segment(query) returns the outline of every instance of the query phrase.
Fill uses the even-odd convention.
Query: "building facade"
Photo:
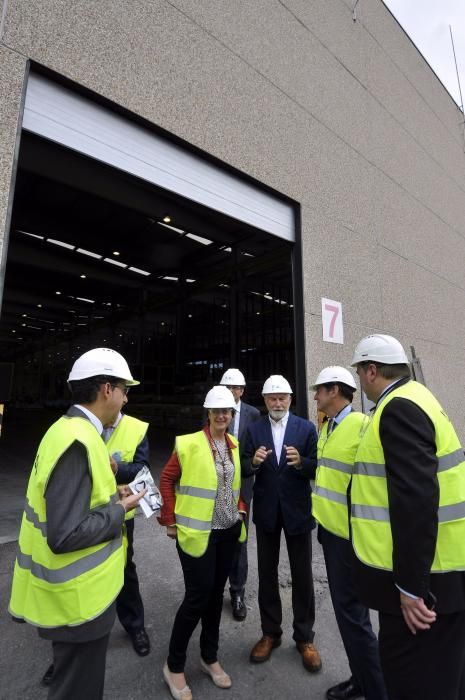
[[[355,342],[372,331],[393,334],[420,357],[424,376],[465,438],[461,382],[465,372],[465,158],[462,126],[463,114],[381,0],[360,0],[354,22],[351,0],[86,0],[3,0],[0,33],[0,238],[2,280],[7,266],[9,235],[25,96],[30,73],[46,69],[51,77],[62,77],[166,132],[295,203],[298,219],[302,287],[304,350],[299,347],[310,380],[324,364],[349,364]],[[326,343],[322,340],[322,297],[342,302],[345,344]]]

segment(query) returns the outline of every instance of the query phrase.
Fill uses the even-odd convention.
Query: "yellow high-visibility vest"
[[[316,520],[328,531],[342,538],[349,539],[349,517],[347,499],[347,493],[353,472],[355,457],[362,435],[363,426],[368,419],[364,414],[352,411],[340,422],[332,433],[328,435],[328,422],[324,423],[320,432],[317,449],[318,463],[315,481],[315,487],[312,493],[312,513]]]
[[[386,395],[377,407],[361,441],[357,452],[351,489],[351,521],[353,545],[357,556],[363,563],[376,568],[393,571],[392,552],[393,548],[384,454],[379,433],[380,420],[384,409],[395,398],[404,398],[416,404],[427,414],[434,426],[436,439],[436,453],[438,460],[437,476],[439,487],[438,531],[435,554],[431,569],[432,573],[465,569],[465,466],[464,453],[452,424],[437,400],[427,388],[417,382],[409,381]]]
[[[213,453],[204,430],[192,434],[176,437],[175,449],[181,468],[181,476],[176,489],[176,496],[175,513],[178,543],[182,550],[193,557],[199,557],[203,555],[207,548],[210,535],[218,484],[218,480]],[[232,487],[234,499],[238,504],[240,495],[241,473],[239,451],[236,440],[232,435],[227,436],[237,448],[231,450],[235,468]],[[245,541],[246,535],[245,526],[243,522],[239,542]]]
[[[133,462],[134,456],[138,446],[142,441],[146,435],[149,424],[131,416],[124,414],[116,427],[113,431],[106,445],[108,451],[111,456],[114,452],[119,452],[121,456],[121,461],[129,463]],[[132,509],[126,513],[125,520],[133,519],[135,517],[136,509]]]
[[[108,504],[116,492],[116,482],[110,466],[107,449],[100,435],[90,421],[84,418],[64,416],[51,426],[41,441],[30,477],[19,538],[19,549],[15,565],[9,610],[12,615],[39,627],[78,626],[102,614],[115,599],[122,588],[125,562],[125,549],[122,536],[78,551],[54,555],[47,542],[47,528],[45,491],[53,470],[61,456],[76,440],[82,444],[87,452],[92,484],[90,508],[94,509]]]

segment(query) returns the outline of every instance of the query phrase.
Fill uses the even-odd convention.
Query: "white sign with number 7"
[[[344,344],[343,324],[342,317],[342,306],[341,302],[336,301],[325,298],[322,298],[322,319],[323,341],[341,344]]]

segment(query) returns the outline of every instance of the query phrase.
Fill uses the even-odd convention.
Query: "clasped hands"
[[[286,459],[288,466],[291,466],[297,469],[301,468],[301,459],[299,451],[295,447],[283,445],[286,452]],[[260,446],[256,451],[252,460],[253,466],[257,466],[261,465],[266,458],[272,453],[272,449],[268,449],[264,446]]]

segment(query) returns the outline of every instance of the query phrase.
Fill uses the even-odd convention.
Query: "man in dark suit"
[[[263,636],[251,650],[250,661],[257,663],[269,660],[273,649],[281,644],[282,628],[282,610],[279,588],[278,572],[281,532],[284,531],[291,570],[294,638],[305,668],[313,673],[321,669],[320,654],[313,643],[314,635],[315,606],[311,562],[312,553],[311,534],[314,523],[311,514],[311,495],[310,478],[315,475],[317,435],[314,424],[289,413],[293,389],[282,375],[273,375],[265,381],[262,393],[268,413],[248,428],[242,463],[243,472],[246,477],[255,474],[253,520],[256,526],[259,586],[258,598]]]
[[[102,435],[111,455],[110,462],[118,485],[129,484],[134,480],[141,469],[145,466],[150,469],[150,450],[147,434],[148,424],[120,412],[117,418],[104,428]],[[134,555],[134,517],[125,520],[128,545],[126,555],[126,563],[124,575],[124,585],[116,600],[116,610],[119,621],[131,639],[134,650],[140,656],[147,656],[150,652],[150,640],[146,631],[144,621],[144,607],[140,591],[137,570],[133,559]],[[127,429],[126,422],[130,422],[131,432]]]
[[[108,348],[96,348],[85,353],[75,361],[68,380],[73,402],[66,415],[54,423],[41,441],[29,481],[27,507],[22,523],[9,610],[13,617],[37,626],[40,637],[53,641],[54,669],[48,696],[52,700],[103,699],[107,645],[116,612],[115,600],[123,583],[124,553],[122,536],[125,514],[134,508],[144,493],[122,497],[117,503],[113,501],[116,484],[101,436],[103,425],[112,421],[127,402],[128,387],[139,384],[132,376],[126,361],[119,353]]]
[[[463,450],[453,427],[442,407],[427,388],[411,380],[407,357],[401,343],[391,336],[376,334],[365,338],[358,344],[353,359],[362,387],[369,399],[376,403],[372,418],[362,438],[356,455],[351,493],[351,526],[354,551],[354,581],[360,598],[368,607],[378,610],[380,623],[379,641],[381,664],[390,700],[462,700],[465,659],[465,524],[464,516],[465,466]]]
[[[243,373],[235,368],[230,368],[223,375],[220,384],[226,386],[233,394],[236,403],[235,408],[235,413],[228,430],[232,434],[238,439],[241,458],[244,452],[246,431],[249,426],[260,418],[260,412],[254,407],[242,401],[246,383]],[[238,546],[236,554],[229,577],[231,602],[233,617],[238,621],[244,621],[248,612],[245,603],[245,587],[248,573],[247,540]],[[241,495],[249,508],[252,499],[253,487],[253,476],[242,478]],[[244,520],[247,531],[249,518],[247,513]]]

